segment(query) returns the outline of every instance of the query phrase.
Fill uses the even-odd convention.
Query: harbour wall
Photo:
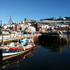
[[[56,36],[51,36],[41,35],[43,36],[39,36],[39,43],[42,44],[52,43],[65,44],[67,43],[67,36],[66,35],[58,36],[54,35]]]
[[[52,36],[40,35],[33,35],[31,36],[27,36],[21,37],[11,38],[2,40],[1,38],[0,42],[0,46],[2,44],[7,44],[12,42],[16,42],[20,40],[18,39],[23,39],[27,37],[33,37],[35,43],[38,42],[42,44],[45,43],[45,44],[50,43],[60,43],[58,44],[64,43],[62,44],[67,43],[68,38],[67,37],[66,35],[56,36],[57,35]]]

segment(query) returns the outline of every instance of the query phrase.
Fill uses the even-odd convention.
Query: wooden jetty
[[[38,41],[40,35],[32,35],[30,36],[18,37],[5,39],[1,40],[3,39],[0,39],[0,46],[2,43],[7,44],[9,44],[7,43],[18,41],[19,39],[23,39],[27,37],[33,37],[35,42]]]

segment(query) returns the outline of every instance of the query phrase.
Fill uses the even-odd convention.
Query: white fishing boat
[[[27,58],[31,57],[34,53],[34,49],[29,51],[28,52],[23,55],[24,54],[14,57],[16,58],[13,58],[5,60],[0,60],[1,63],[2,61],[2,65],[0,65],[0,68],[4,69],[5,68],[9,66],[9,65],[13,66],[11,65],[15,63],[16,65],[15,66],[19,65],[20,63],[22,61]],[[19,64],[18,63],[19,61]]]
[[[27,37],[26,39],[22,39],[18,41],[20,42],[13,42],[11,43],[0,47],[0,50],[2,50],[2,56],[5,57],[13,55],[19,54],[26,51],[30,49],[34,46],[34,42],[33,38],[29,38],[29,40]]]

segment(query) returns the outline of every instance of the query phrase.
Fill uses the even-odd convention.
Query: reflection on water
[[[69,48],[70,50],[70,34],[67,35],[68,37],[67,41],[68,39],[67,44],[58,44],[54,43],[56,44],[48,43],[43,43],[45,42],[41,43],[39,40],[39,45],[44,48],[47,49],[51,50],[53,52],[62,53],[62,51]]]
[[[0,62],[2,62],[2,65],[0,65],[0,68],[3,69],[9,66],[9,67],[12,66],[12,67],[19,66],[20,61],[22,61],[27,58],[31,57],[34,53],[34,49],[32,50],[31,50],[23,55],[17,56],[10,59],[5,60],[1,61]]]
[[[49,44],[45,45],[41,45],[41,47],[45,47],[43,48],[48,49],[54,52],[56,52],[61,53],[63,49],[64,50],[66,47],[67,49],[67,44]]]
[[[68,37],[68,46],[70,49],[70,34]]]

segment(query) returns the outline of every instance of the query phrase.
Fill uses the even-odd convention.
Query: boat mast
[[[19,23],[18,25],[18,43],[19,41]]]
[[[11,15],[9,20],[10,26],[10,39],[11,37],[11,26],[12,22]]]

